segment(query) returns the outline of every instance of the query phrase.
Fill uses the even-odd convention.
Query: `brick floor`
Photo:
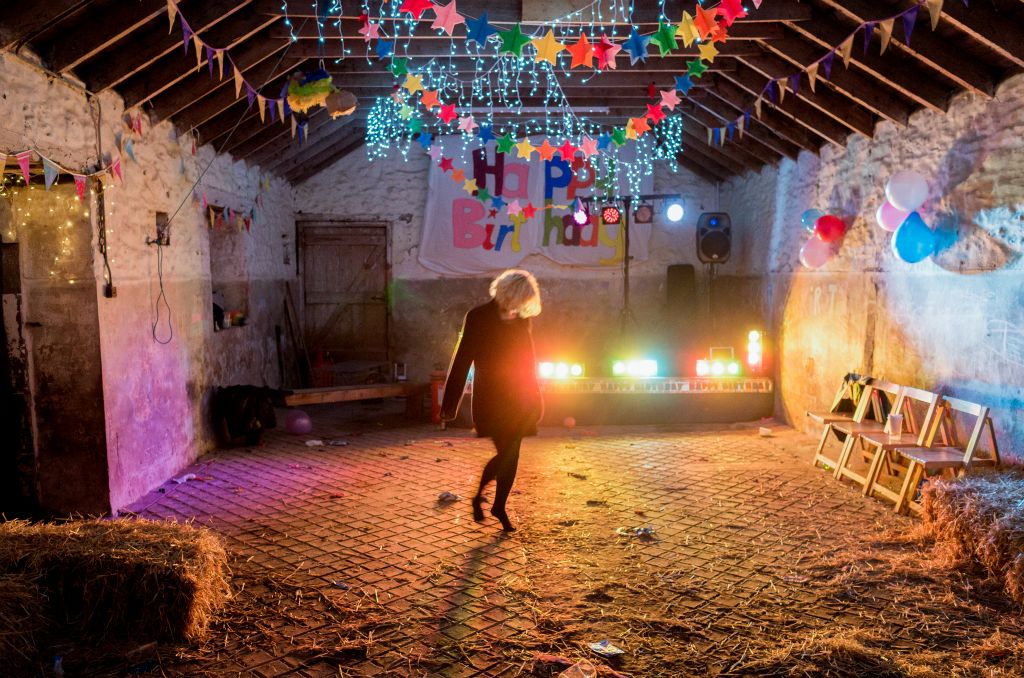
[[[910,524],[878,502],[862,497],[808,464],[811,439],[779,426],[772,438],[758,437],[756,426],[694,427],[676,431],[649,427],[549,429],[523,443],[520,471],[508,511],[520,530],[505,536],[493,520],[481,525],[472,522],[468,500],[440,505],[437,494],[446,490],[470,497],[492,445],[463,431],[439,431],[430,426],[375,425],[372,406],[353,421],[352,406],[309,408],[315,424],[314,435],[296,436],[273,430],[259,448],[223,451],[205,457],[191,469],[197,481],[166,485],[130,508],[143,517],[195,521],[223,535],[237,563],[302,584],[286,614],[258,620],[284,642],[255,647],[240,634],[228,634],[214,655],[179,669],[180,675],[229,674],[260,676],[394,675],[491,676],[519,674],[534,651],[585,657],[582,641],[606,638],[628,651],[618,667],[635,675],[704,675],[720,673],[742,657],[750,635],[778,625],[794,633],[886,611],[892,603],[873,597],[824,596],[806,566],[810,554],[845,547],[863,535]],[[374,614],[385,620],[368,643],[364,629],[356,648],[330,647],[331,625],[318,606],[305,603],[313,590],[355,615]],[[652,539],[616,534],[616,529],[647,526],[655,531]],[[326,648],[320,656],[300,647],[306,638]],[[306,446],[313,439],[346,441],[344,446]]]

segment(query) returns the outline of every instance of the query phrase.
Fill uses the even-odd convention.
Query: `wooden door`
[[[389,362],[387,290],[388,278],[388,245],[386,225],[332,221],[327,219],[298,221],[299,239],[299,262],[303,299],[303,327],[309,354],[314,361],[319,355],[331,363],[365,361],[385,363]]]

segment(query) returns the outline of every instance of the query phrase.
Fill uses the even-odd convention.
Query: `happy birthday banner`
[[[621,266],[624,244],[622,223],[604,224],[597,205],[591,206],[590,222],[580,226],[573,220],[571,204],[578,198],[607,194],[628,195],[625,177],[620,177],[618,186],[596,186],[593,165],[580,156],[569,162],[553,155],[549,160],[513,158],[511,153],[498,153],[493,146],[474,150],[461,171],[460,182],[453,181],[451,164],[433,163],[429,174],[429,189],[419,255],[420,264],[435,272],[451,275],[476,275],[514,267],[530,254],[541,254],[560,264],[593,268]],[[630,224],[630,256],[637,261],[647,259],[652,224]],[[444,137],[435,141],[443,157],[464,157],[463,142],[459,137]],[[648,176],[641,180],[640,192],[652,192],[653,178]],[[624,147],[619,153],[630,153]]]

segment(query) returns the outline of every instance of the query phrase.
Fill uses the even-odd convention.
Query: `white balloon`
[[[910,170],[902,170],[893,175],[889,180],[886,186],[886,195],[889,202],[898,209],[910,212],[916,210],[924,203],[928,196],[928,186],[926,178],[916,171]]]

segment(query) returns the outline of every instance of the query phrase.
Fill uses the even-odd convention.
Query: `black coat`
[[[536,363],[529,319],[502,320],[498,303],[493,301],[477,307],[467,313],[447,377],[441,415],[446,419],[454,418],[461,400],[470,366],[474,366],[472,414],[477,435],[483,437],[535,436],[543,408],[536,371]]]

